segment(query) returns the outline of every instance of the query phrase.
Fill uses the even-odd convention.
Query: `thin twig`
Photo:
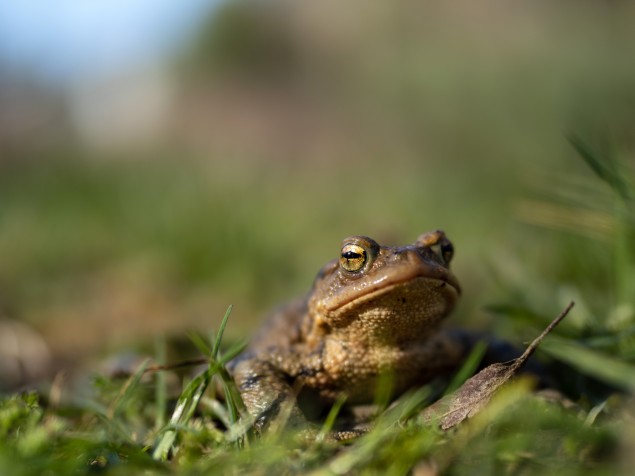
[[[540,344],[543,339],[564,319],[573,307],[576,304],[572,300],[565,309],[543,330],[541,334],[530,343],[522,355],[518,360],[522,362],[526,361],[534,352]]]
[[[190,359],[175,363],[171,364],[159,365],[151,366],[145,369],[144,373],[152,372],[156,372],[166,370],[172,370],[180,368],[196,366],[197,365],[209,364],[211,359],[204,357],[200,358]]]

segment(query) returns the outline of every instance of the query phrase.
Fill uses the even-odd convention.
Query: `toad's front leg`
[[[255,419],[254,426],[258,432],[263,431],[270,423],[279,419],[293,426],[302,426],[306,425],[306,419],[299,407],[296,399],[299,389],[294,387],[295,376],[276,364],[275,352],[265,356],[247,354],[235,361],[231,366],[233,376],[249,414]]]

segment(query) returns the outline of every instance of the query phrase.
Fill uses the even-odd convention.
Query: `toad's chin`
[[[361,295],[356,298],[331,309],[325,309],[325,313],[333,324],[349,322],[353,319],[361,319],[373,322],[379,326],[384,325],[394,326],[401,322],[409,322],[414,328],[438,322],[450,313],[454,307],[460,293],[459,289],[447,281],[439,279],[419,276],[403,282],[394,283]]]
[[[348,288],[346,294],[336,294],[322,299],[321,305],[326,312],[334,312],[345,311],[347,307],[354,306],[367,301],[372,301],[385,295],[392,305],[396,305],[409,294],[416,299],[426,300],[436,295],[445,296],[453,305],[461,292],[460,285],[452,273],[446,268],[435,268],[433,273],[430,269],[420,270],[416,269],[398,273],[384,275],[377,279],[371,280],[361,280]]]

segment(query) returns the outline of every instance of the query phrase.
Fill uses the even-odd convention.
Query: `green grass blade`
[[[238,343],[230,347],[222,362],[215,360],[220,352],[221,341],[232,309],[231,304],[225,313],[218,332],[211,348],[203,338],[197,334],[190,335],[191,339],[198,348],[210,358],[206,371],[197,376],[186,386],[178,400],[174,411],[168,425],[164,425],[152,456],[157,460],[166,460],[177,436],[177,431],[191,419],[200,401],[211,382],[214,375],[219,374],[224,386],[226,399],[232,424],[237,422],[240,414],[246,413],[244,404],[232,378],[223,365],[244,350],[245,343]]]
[[[316,438],[317,441],[322,441],[329,433],[332,429],[335,423],[337,417],[340,411],[346,400],[346,395],[342,394],[338,398],[332,406]]]
[[[199,334],[195,332],[188,332],[188,337],[191,341],[203,355],[208,356],[212,355],[212,349],[206,339]]]
[[[165,419],[167,408],[167,381],[165,372],[156,372],[155,376],[156,382],[155,399],[156,397],[156,411],[155,428],[158,429],[162,428],[165,424]],[[155,351],[157,364],[162,365],[165,363],[166,357],[166,342],[164,337],[157,337],[155,340]]]
[[[447,395],[458,389],[467,379],[473,375],[482,359],[487,349],[487,343],[483,341],[479,341],[474,347],[467,358],[446,389],[443,395]]]
[[[210,363],[209,368],[204,372],[193,379],[186,387],[179,398],[169,423],[168,428],[187,423],[191,418],[201,398],[208,386],[214,373],[217,369],[216,363]],[[164,428],[163,432],[153,454],[153,458],[159,460],[166,460],[170,450],[176,438],[176,431],[173,429],[168,429]]]
[[[222,357],[217,359],[218,363],[222,365],[226,364],[240,354],[246,347],[248,343],[246,340],[242,340],[236,342],[229,347]]]
[[[615,162],[608,157],[602,159],[578,136],[571,133],[568,137],[569,142],[580,156],[595,173],[600,178],[604,181],[624,199],[628,200],[630,196],[628,185],[616,167]]]
[[[541,350],[558,359],[567,363],[582,372],[597,378],[605,382],[628,390],[635,391],[635,366],[631,365],[625,361],[606,355],[585,347],[576,342],[553,335],[541,343]]]
[[[214,358],[218,358],[218,356],[222,339],[228,319],[231,313],[233,307],[234,306],[230,304],[227,309],[224,316],[217,334],[212,350],[212,354]]]
[[[224,367],[220,367],[219,374],[222,380],[228,405],[233,418],[237,420],[239,414],[242,415],[246,415],[247,413],[246,407],[243,401],[239,390],[230,374]]]
[[[133,393],[138,387],[141,380],[149,363],[149,358],[140,365],[136,371],[127,381],[122,388],[119,394],[110,405],[109,415],[111,418],[117,415],[124,407],[132,397]]]
[[[379,376],[378,380],[375,386],[374,399],[374,404],[380,412],[381,411],[385,410],[389,405],[394,396],[394,389],[395,377],[394,372],[382,372]]]

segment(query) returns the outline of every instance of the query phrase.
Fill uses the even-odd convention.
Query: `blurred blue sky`
[[[4,71],[35,74],[42,79],[56,83],[61,83],[77,78],[109,73],[141,64],[155,62],[171,49],[176,47],[196,25],[203,15],[220,2],[219,0],[0,0],[0,68]]]

